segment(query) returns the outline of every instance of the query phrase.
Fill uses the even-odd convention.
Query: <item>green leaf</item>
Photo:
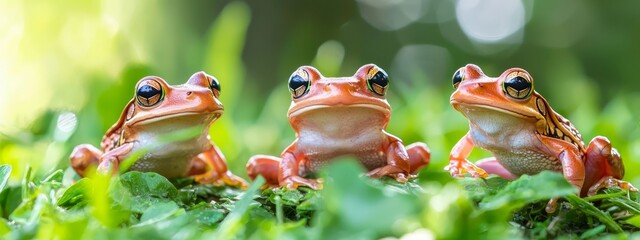
[[[279,200],[281,204],[287,205],[291,205],[293,206],[298,205],[304,196],[298,189],[287,189],[283,187],[279,188],[278,188],[271,190],[271,193],[269,197],[269,201],[275,204],[276,204],[276,198],[280,198]]]
[[[11,173],[12,169],[11,165],[5,164],[1,166],[0,167],[0,192],[2,191],[7,183]]]
[[[323,222],[327,224],[326,229],[321,230],[327,234],[322,238],[356,238],[360,237],[371,238],[385,236],[391,233],[393,225],[401,219],[416,215],[418,202],[415,196],[395,191],[387,191],[383,188],[374,186],[370,183],[370,179],[360,177],[364,171],[359,163],[352,158],[336,159],[322,172],[326,183],[322,194],[324,198],[324,207],[321,211],[319,218],[324,218]],[[336,229],[343,229],[341,232]]]
[[[627,223],[640,228],[640,215],[636,215],[632,217],[624,221]]]
[[[516,180],[512,181],[494,195],[486,197],[479,203],[480,208],[486,210],[504,208],[516,209],[528,203],[531,203],[546,199],[571,195],[575,195],[577,191],[571,184],[569,184],[562,174],[548,171],[544,171],[534,176],[525,175],[521,176]]]
[[[217,209],[212,209],[208,203],[200,203],[192,209],[186,212],[188,215],[198,223],[207,226],[213,226],[220,222],[224,217],[225,213],[221,210]]]
[[[152,224],[166,219],[181,211],[184,212],[175,202],[168,201],[170,202],[160,202],[152,205],[145,210],[140,218],[140,223],[137,225],[143,225]]]
[[[477,202],[481,201],[486,197],[495,195],[507,185],[510,181],[500,177],[491,175],[489,178],[473,178],[469,177],[463,178],[457,180],[462,183],[467,191],[469,198]]]
[[[139,172],[133,171],[123,174],[109,189],[109,194],[114,201],[125,209],[140,213],[143,213],[151,206],[158,203],[172,201],[179,203],[180,201],[179,191],[164,177],[156,173],[150,172]]]
[[[601,222],[606,225],[609,230],[616,233],[619,233],[623,231],[621,227],[607,214],[598,209],[589,202],[575,195],[571,194],[564,197],[567,201],[571,203],[575,208],[579,209],[586,214],[592,216],[596,218]]]
[[[235,237],[242,228],[242,218],[247,212],[255,196],[258,189],[265,183],[265,179],[261,176],[258,176],[250,186],[248,190],[244,193],[239,201],[237,201],[233,210],[223,221],[218,229],[217,228],[215,239],[229,239]]]
[[[600,225],[598,226],[593,228],[586,231],[582,234],[580,235],[580,239],[585,239],[596,236],[596,235],[601,233],[605,231],[606,227],[605,225]]]
[[[2,236],[6,235],[6,234],[11,232],[12,229],[11,228],[8,223],[4,218],[0,218],[0,236]]]
[[[69,208],[76,205],[81,205],[81,206],[85,205],[88,201],[85,194],[91,191],[92,183],[91,179],[87,178],[83,178],[74,184],[64,191],[63,195],[59,198],[57,202],[58,206],[65,207]]]
[[[52,173],[45,178],[45,179],[41,181],[42,183],[49,182],[54,182],[61,183],[64,175],[64,171],[62,169],[58,169]]]

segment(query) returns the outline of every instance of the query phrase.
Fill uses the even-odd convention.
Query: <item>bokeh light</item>
[[[525,13],[524,6],[521,0],[458,0],[456,6],[456,16],[461,27],[465,34],[475,41],[483,43],[492,42],[498,42],[522,30],[525,23]]]

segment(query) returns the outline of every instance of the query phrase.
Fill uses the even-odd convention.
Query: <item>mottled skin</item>
[[[579,133],[569,121],[554,111],[543,97],[533,90],[533,79],[525,70],[517,68],[509,69],[496,78],[487,77],[476,65],[469,64],[454,73],[454,85],[456,89],[450,99],[451,105],[468,119],[469,131],[453,148],[450,155],[450,163],[447,168],[453,177],[469,173],[474,177],[486,177],[490,174],[496,174],[511,180],[525,173],[531,175],[546,170],[562,172],[566,179],[579,190],[581,196],[594,195],[601,188],[614,186],[637,191],[630,183],[621,180],[624,175],[624,166],[616,149],[612,148],[608,138],[597,136],[586,147]],[[477,162],[477,166],[466,160],[474,146],[489,150],[495,156]],[[547,210],[552,212],[556,204],[550,204]]]
[[[369,64],[361,67],[352,77],[330,78],[325,77],[316,69],[309,66],[300,67],[289,79],[289,88],[292,94],[292,101],[288,113],[288,119],[298,138],[277,157],[259,155],[253,156],[247,164],[248,175],[253,180],[259,175],[264,176],[269,186],[284,186],[288,188],[296,188],[303,185],[317,190],[322,187],[321,180],[305,178],[310,174],[315,172],[322,166],[340,156],[355,156],[368,171],[367,175],[373,177],[390,176],[401,182],[405,182],[430,162],[430,153],[425,143],[415,143],[405,148],[401,140],[385,131],[392,110],[384,97],[388,86],[388,77],[384,71],[375,65]]]
[[[218,148],[211,143],[208,132],[211,124],[223,114],[223,106],[218,99],[220,91],[219,83],[214,77],[203,72],[198,72],[191,76],[187,83],[177,86],[170,86],[163,79],[153,76],[142,78],[137,84],[134,98],[126,105],[120,118],[106,133],[101,142],[101,150],[87,144],[80,145],[75,148],[70,157],[71,165],[80,176],[84,177],[89,166],[93,165],[98,167],[98,171],[105,172],[118,172],[120,163],[132,153],[142,149],[148,150],[127,170],[156,172],[168,178],[187,176],[195,176],[196,181],[203,183],[224,184],[246,188],[247,184],[244,180],[234,175],[228,170],[224,157]],[[182,140],[167,143],[161,136],[171,136],[171,132],[200,127],[200,134]]]

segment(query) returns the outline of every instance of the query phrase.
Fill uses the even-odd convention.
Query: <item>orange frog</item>
[[[97,165],[100,172],[117,171],[121,162],[137,149],[148,149],[128,170],[156,172],[168,178],[187,176],[194,176],[198,182],[203,183],[225,184],[244,188],[248,185],[244,180],[232,174],[228,169],[224,157],[218,148],[211,143],[208,132],[211,124],[223,114],[223,106],[218,99],[220,92],[220,86],[217,79],[203,72],[198,72],[191,76],[187,83],[179,86],[170,86],[161,77],[149,76],[141,79],[137,84],[134,98],[126,105],[119,119],[106,133],[101,142],[101,151],[88,144],[79,145],[75,148],[70,157],[72,167],[80,176],[85,177],[87,167],[91,165]],[[161,136],[179,130],[200,126],[202,129],[200,134],[175,142],[162,144]]]
[[[523,69],[513,68],[506,71],[497,78],[491,78],[485,75],[478,66],[470,64],[454,72],[453,83],[455,90],[450,99],[451,105],[468,119],[470,131],[454,146],[450,154],[450,163],[447,168],[452,176],[460,176],[466,172],[475,177],[487,177],[489,173],[496,174],[507,179],[512,179],[524,174],[532,175],[547,170],[562,172],[566,179],[580,191],[580,196],[595,195],[600,188],[618,186],[627,190],[638,191],[629,183],[621,180],[624,174],[624,166],[616,149],[612,148],[608,139],[598,135],[586,147],[578,132],[569,121],[554,111],[543,97],[534,90],[533,78]],[[476,165],[466,160],[475,145],[491,152],[494,157],[478,161]],[[547,210],[552,212],[555,204],[553,199]]]
[[[301,67],[292,74],[288,83],[292,98],[287,117],[297,136],[296,140],[283,151],[280,158],[262,155],[253,156],[247,164],[248,176],[253,179],[262,174],[270,186],[283,186],[290,188],[305,186],[315,189],[323,188],[320,180],[306,178],[331,160],[341,156],[355,156],[368,171],[367,176],[374,177],[390,176],[402,183],[415,176],[420,169],[428,164],[430,159],[430,153],[425,143],[415,143],[405,148],[401,140],[385,131],[392,110],[385,97],[389,82],[388,75],[376,65],[370,64],[361,67],[352,77],[326,78],[315,68],[308,66]]]

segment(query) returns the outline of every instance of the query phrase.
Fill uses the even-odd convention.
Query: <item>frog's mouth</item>
[[[143,118],[135,121],[130,125],[146,124],[144,125],[154,123],[165,121],[172,121],[172,119],[188,119],[192,118],[197,121],[197,120],[201,120],[203,122],[212,122],[218,119],[222,114],[224,110],[216,110],[212,112],[182,112],[172,113],[160,116],[155,116]]]
[[[289,113],[289,118],[294,118],[306,113],[329,108],[351,108],[355,109],[358,108],[362,108],[371,109],[382,113],[387,116],[390,115],[390,109],[386,108],[373,104],[352,104],[346,105],[348,104],[341,105],[343,104],[335,105],[326,105],[321,104],[317,105],[312,105],[298,109]]]
[[[493,111],[500,113],[509,115],[525,119],[529,118],[530,119],[538,119],[538,117],[534,115],[534,116],[511,110],[490,105],[479,103],[465,103],[459,102],[455,100],[451,100],[450,103],[454,108],[462,113],[467,116],[469,112],[475,111],[481,109]]]

